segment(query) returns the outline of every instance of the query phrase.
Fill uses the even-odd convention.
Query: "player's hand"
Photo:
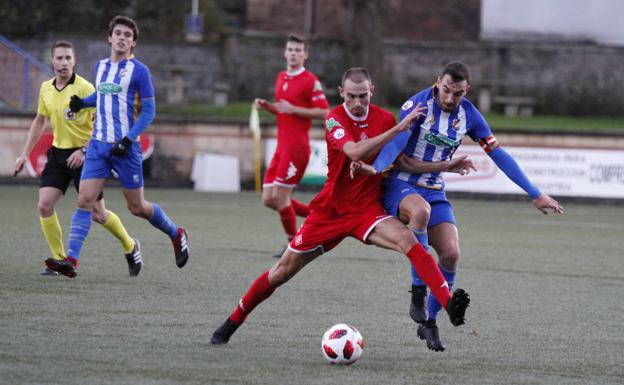
[[[110,155],[112,156],[116,156],[121,157],[126,155],[132,144],[132,141],[126,136],[114,144],[110,151]]]
[[[417,120],[426,113],[427,107],[422,105],[419,102],[414,108],[414,109],[400,122],[405,124],[401,127],[401,131],[404,131],[411,127],[413,123]]]
[[[477,171],[477,170],[472,160],[468,159],[468,155],[463,155],[450,160],[447,167],[446,172],[457,173],[461,175],[466,175],[473,171]]]
[[[554,213],[562,214],[564,211],[563,207],[555,200],[551,197],[547,195],[542,193],[539,197],[533,200],[533,205],[544,214],[548,215],[547,209],[552,209]]]
[[[13,176],[16,177],[22,170],[25,164],[26,158],[25,156],[21,155],[16,159],[14,172]]]
[[[73,95],[70,100],[69,106],[71,111],[75,113],[79,112],[83,107],[84,109],[84,103],[82,99],[78,96],[77,95]]]
[[[357,174],[360,174],[368,176],[372,176],[377,174],[377,172],[373,166],[365,163],[362,161],[358,161],[356,162],[351,162],[350,167],[350,175],[351,179],[354,179]]]
[[[265,109],[266,109],[267,102],[265,99],[257,98],[254,101],[256,108],[260,110]]]
[[[276,110],[280,113],[287,114],[291,114],[295,112],[295,108],[292,104],[287,101],[282,99],[274,104]]]
[[[74,151],[68,158],[66,162],[68,167],[71,169],[76,169],[82,166],[84,162],[84,159],[85,155],[80,148],[79,150]]]

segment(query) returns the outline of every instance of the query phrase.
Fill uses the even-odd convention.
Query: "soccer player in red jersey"
[[[275,86],[275,104],[262,99],[255,99],[256,107],[270,112],[276,115],[278,131],[277,148],[264,177],[262,198],[264,205],[278,211],[288,242],[293,238],[297,230],[296,215],[306,217],[309,212],[307,205],[291,197],[292,191],[300,182],[308,163],[310,155],[309,133],[312,118],[324,119],[328,111],[328,104],[319,81],[314,74],[305,69],[304,64],[309,54],[307,40],[297,35],[292,34],[288,36],[284,54],[288,69],[277,74]],[[280,258],[283,250],[274,256]]]
[[[392,113],[370,103],[373,88],[368,72],[360,68],[351,68],[344,73],[339,91],[344,100],[343,104],[333,109],[326,119],[326,137],[328,149],[328,176],[325,186],[310,204],[310,213],[278,262],[269,270],[260,275],[243,296],[233,312],[211,336],[211,344],[225,344],[255,307],[270,296],[277,287],[285,283],[307,264],[323,253],[329,251],[349,235],[367,244],[372,244],[404,253],[448,313],[451,323],[456,326],[463,324],[465,312],[470,300],[468,294],[460,288],[451,295],[447,284],[434,258],[418,242],[415,236],[401,221],[385,212],[380,199],[381,175],[369,177],[359,173],[351,173],[352,163],[363,162],[369,165],[383,146],[399,133],[408,129],[414,121],[424,114],[425,107],[417,106],[398,125]]]

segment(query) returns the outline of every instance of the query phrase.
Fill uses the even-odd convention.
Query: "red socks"
[[[255,307],[270,296],[275,290],[275,288],[271,286],[268,279],[269,271],[266,271],[257,278],[244,295],[243,295],[236,308],[230,316],[229,319],[237,325],[241,325],[245,320],[248,314],[252,312]]]
[[[418,274],[422,280],[430,289],[433,295],[445,309],[451,297],[448,285],[440,270],[438,265],[433,256],[426,251],[419,242],[408,251],[407,256]]]
[[[297,229],[296,213],[293,205],[291,204],[283,209],[278,211],[283,227],[287,236],[288,241],[292,240],[292,239],[296,233]]]
[[[296,215],[302,217],[306,217],[309,215],[310,211],[308,206],[300,201],[299,201],[295,199],[291,198],[291,203],[294,208]]]

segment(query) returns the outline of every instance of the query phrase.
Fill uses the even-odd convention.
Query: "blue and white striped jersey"
[[[100,60],[95,66],[95,82],[97,95],[96,114],[93,135],[94,139],[110,143],[114,143],[123,138],[134,125],[141,108],[141,100],[154,98],[154,89],[148,67],[132,56],[117,63],[112,62],[108,59]]]
[[[437,89],[434,85],[418,93],[405,102],[401,108],[400,115],[401,121],[419,103],[427,107],[426,116],[422,117],[410,127],[411,133],[403,150],[404,155],[423,161],[444,161],[450,159],[466,135],[475,141],[492,135],[490,128],[482,115],[469,100],[463,98],[458,108],[451,113],[442,111],[436,102]],[[445,184],[441,172],[418,174],[413,174],[391,170],[387,177],[400,179],[415,185],[442,190]],[[385,155],[383,150],[379,157]]]

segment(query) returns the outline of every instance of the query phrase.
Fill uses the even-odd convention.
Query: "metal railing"
[[[14,108],[24,111],[36,109],[39,88],[42,82],[53,76],[53,72],[51,68],[38,60],[33,56],[19,47],[0,34],[0,101]]]

